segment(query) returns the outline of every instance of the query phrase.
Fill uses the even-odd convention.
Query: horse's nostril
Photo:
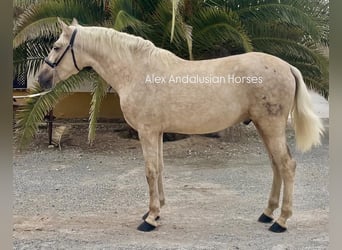
[[[41,86],[42,82],[42,76],[40,74],[38,77],[38,82]]]
[[[48,73],[48,75],[43,72],[41,72],[38,76],[38,81],[41,87],[41,88],[46,89],[50,89],[52,86],[52,78]]]

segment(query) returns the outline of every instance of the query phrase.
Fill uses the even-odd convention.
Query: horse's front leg
[[[158,147],[158,167],[159,171],[158,182],[158,189],[159,195],[160,207],[163,207],[165,204],[165,198],[163,184],[163,170],[164,166],[163,159],[163,133],[161,133],[159,134]],[[144,220],[146,219],[149,213],[150,212],[148,212],[144,214],[142,218]],[[158,217],[155,219],[157,220],[160,218]]]
[[[149,211],[146,218],[144,218],[144,222],[138,227],[138,230],[145,231],[150,231],[154,229],[158,226],[157,219],[159,218],[160,210],[160,204],[158,186],[159,171],[158,162],[159,162],[158,155],[159,148],[158,146],[159,142],[159,138],[160,133],[156,132],[144,131],[138,131],[141,144],[145,161],[145,166],[146,176],[149,188],[149,194],[150,198],[149,205]]]

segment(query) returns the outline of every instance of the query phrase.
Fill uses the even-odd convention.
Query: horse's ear
[[[61,28],[63,32],[70,33],[71,30],[69,26],[62,21],[59,17],[57,17],[58,23],[59,23]]]
[[[77,19],[75,18],[73,18],[71,25],[74,26],[78,26],[79,25]]]

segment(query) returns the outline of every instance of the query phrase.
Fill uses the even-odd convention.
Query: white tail
[[[312,106],[311,97],[304,82],[301,72],[295,67],[291,66],[291,73],[295,76],[296,82],[296,91],[294,103],[292,113],[293,124],[295,132],[296,138],[297,148],[303,152],[310,150],[312,146],[316,146],[321,144],[321,136],[324,132],[324,128],[321,120],[313,111]]]

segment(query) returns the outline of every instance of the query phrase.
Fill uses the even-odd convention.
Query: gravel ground
[[[164,143],[166,204],[162,211],[159,228],[153,232],[145,233],[137,231],[136,227],[142,222],[141,217],[148,209],[148,191],[144,172],[142,152],[138,140],[125,138],[124,125],[99,124],[95,145],[91,147],[86,144],[86,125],[74,124],[62,144],[62,150],[47,148],[45,131],[38,135],[27,151],[19,152],[14,149],[14,238],[14,249],[253,249],[327,249],[329,244],[328,227],[329,200],[328,189],[328,121],[325,120],[327,131],[321,146],[304,155],[295,151],[293,130],[288,128],[288,141],[297,165],[294,199],[294,213],[288,224],[290,230],[281,234],[272,233],[267,230],[269,226],[256,222],[266,205],[271,184],[272,172],[266,153],[253,125],[235,127],[227,133],[221,133],[221,138],[212,138],[200,136],[191,136],[185,139]]]

